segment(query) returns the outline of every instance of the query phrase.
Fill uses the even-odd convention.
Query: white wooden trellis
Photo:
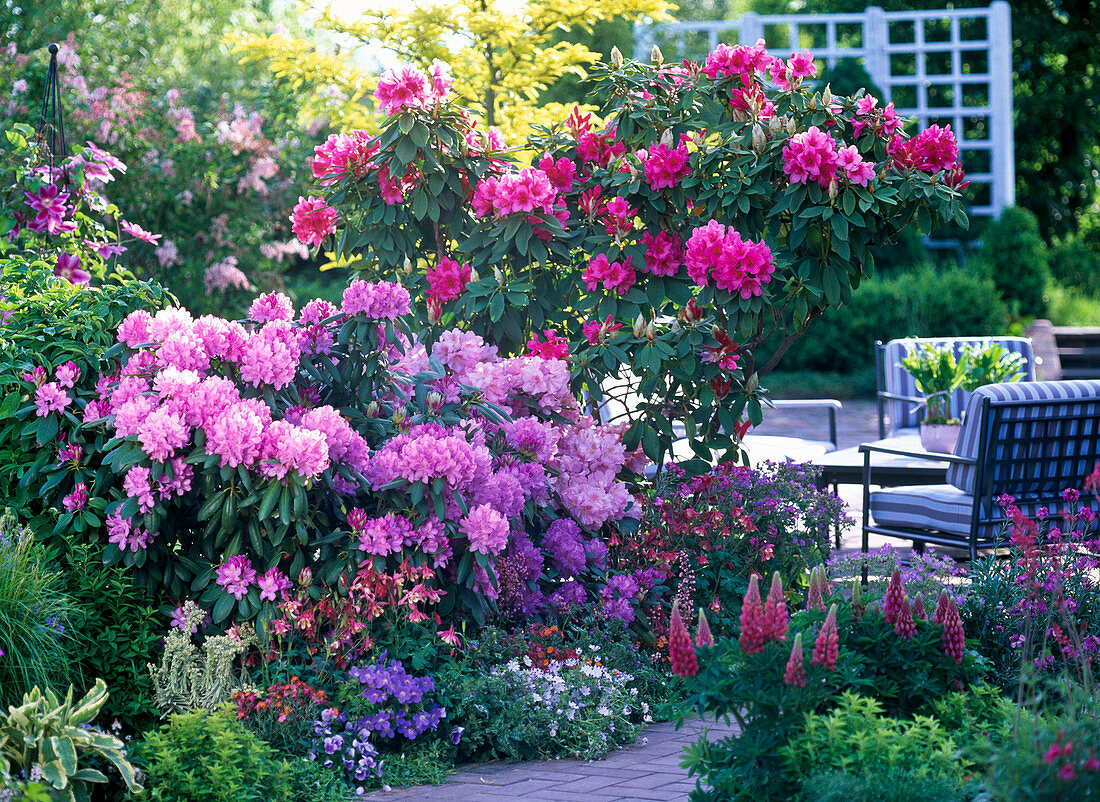
[[[900,116],[915,119],[920,129],[932,124],[950,124],[959,142],[961,156],[969,181],[970,213],[975,216],[995,216],[1015,202],[1010,3],[994,0],[988,8],[887,12],[876,6],[855,14],[803,14],[761,15],[751,12],[735,20],[638,24],[635,29],[635,59],[648,61],[653,44],[661,44],[667,56],[703,57],[706,52],[689,52],[689,42],[707,43],[712,51],[721,41],[751,44],[764,38],[771,55],[785,57],[808,46],[817,60],[832,68],[842,59],[856,58],[884,94],[883,103],[893,101]]]

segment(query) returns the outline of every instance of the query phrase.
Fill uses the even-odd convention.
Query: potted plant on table
[[[936,348],[919,342],[915,348],[901,360],[901,365],[914,378],[917,389],[925,395],[926,416],[921,423],[921,444],[929,452],[952,453],[958,438],[961,422],[959,418],[952,415],[951,405],[952,393],[959,388],[971,393],[979,387],[997,383],[1018,381],[1023,378],[1023,356],[1010,353],[1001,345],[993,343],[984,346],[976,344],[964,346],[957,360],[950,345]]]

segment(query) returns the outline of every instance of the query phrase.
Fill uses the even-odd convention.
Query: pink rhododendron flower
[[[240,372],[242,380],[256,387],[268,385],[276,389],[281,389],[293,383],[301,355],[301,351],[296,332],[290,324],[282,320],[270,322],[259,331],[250,335],[242,350],[240,361]]]
[[[540,160],[538,166],[546,175],[556,191],[566,193],[572,191],[577,171],[576,165],[565,156],[555,159],[548,154],[544,154]]]
[[[256,298],[250,306],[248,312],[248,318],[259,323],[264,323],[272,321],[291,321],[294,316],[293,304],[288,296],[282,293],[265,293]]]
[[[394,320],[409,313],[411,302],[410,294],[400,283],[383,281],[375,282],[355,280],[343,292],[341,311],[348,315],[362,315],[367,318],[379,320]]]
[[[706,226],[695,229],[687,243],[685,261],[689,277],[700,286],[707,287],[712,276],[717,287],[745,299],[762,294],[762,285],[770,281],[775,268],[771,251],[764,243],[745,240],[732,227],[728,228],[712,219]]]
[[[589,344],[593,346],[603,343],[612,334],[622,328],[622,324],[613,323],[613,317],[609,314],[604,321],[586,321],[582,326],[582,331]]]
[[[860,186],[867,186],[875,176],[874,165],[863,160],[855,146],[848,146],[840,149],[837,154],[837,163],[851,182]]]
[[[471,279],[472,272],[470,264],[462,264],[448,257],[441,257],[438,264],[429,269],[426,275],[429,284],[428,297],[438,303],[444,303],[458,299]]]
[[[123,486],[124,492],[131,498],[135,499],[141,512],[146,513],[151,512],[156,503],[152,492],[150,469],[140,465],[134,465],[128,471],[124,479]]]
[[[730,77],[740,77],[744,75],[752,75],[768,69],[775,59],[768,54],[764,40],[760,39],[753,45],[729,46],[721,43],[708,55],[702,72],[714,81],[719,75]]]
[[[68,389],[72,389],[81,374],[81,370],[75,363],[70,360],[57,367],[55,371],[55,381],[61,386]]]
[[[138,425],[138,438],[144,452],[154,461],[163,462],[175,454],[176,450],[184,447],[190,439],[190,431],[182,418],[177,412],[161,407],[150,412]]]
[[[303,479],[315,479],[330,465],[327,437],[321,432],[296,426],[286,421],[273,421],[265,431],[262,454],[259,469],[264,475],[281,480],[293,470]]]
[[[594,291],[600,287],[601,282],[605,290],[614,291],[621,295],[629,291],[636,281],[636,275],[630,256],[623,262],[610,262],[605,254],[600,253],[594,256],[589,262],[588,266],[582,276],[582,280],[589,291]]]
[[[463,518],[460,525],[460,531],[468,538],[470,551],[491,555],[499,554],[508,543],[509,525],[507,519],[487,505],[483,504],[471,509],[468,515]]]
[[[220,463],[222,467],[250,466],[258,459],[262,448],[264,430],[268,421],[257,410],[254,405],[244,401],[238,401],[229,405],[203,428],[206,434],[206,451],[221,457]]]
[[[60,412],[71,403],[71,399],[66,391],[57,382],[49,382],[39,387],[35,392],[36,416],[44,417],[53,412]]]
[[[912,168],[931,173],[952,169],[958,161],[959,149],[950,124],[941,129],[938,125],[932,125],[912,138],[903,142],[897,134],[892,141],[888,150],[896,165],[901,168]]]
[[[676,186],[680,179],[691,173],[690,155],[687,147],[684,143],[673,149],[661,142],[649,148],[644,167],[645,179],[650,188],[655,191]]]
[[[374,159],[380,151],[380,145],[366,131],[355,130],[345,134],[331,134],[324,143],[315,147],[311,168],[313,177],[319,179],[322,185],[328,185],[348,176],[363,177],[375,166]]]
[[[428,79],[418,68],[408,66],[399,69],[393,68],[385,72],[378,81],[374,97],[384,115],[394,115],[408,108],[418,108],[427,104],[431,96]]]
[[[685,251],[682,239],[675,233],[663,231],[659,231],[655,237],[647,231],[642,234],[642,241],[646,248],[644,263],[646,270],[655,275],[666,277],[674,276],[684,263]]]
[[[540,169],[528,167],[516,172],[505,173],[498,177],[490,177],[478,182],[471,204],[478,219],[490,215],[498,217],[514,213],[524,213],[541,212],[552,215],[556,210],[557,194],[546,173]]]
[[[539,341],[537,332],[527,344],[528,354],[544,359],[567,359],[569,355],[568,346],[568,341],[564,338],[556,336],[555,330],[551,329],[542,331],[546,337],[546,341]]]
[[[811,126],[808,130],[794,135],[783,149],[782,155],[784,172],[790,177],[792,183],[806,183],[813,181],[824,187],[828,186],[832,181],[839,165],[835,142],[829,134],[820,130],[815,126]]]
[[[88,499],[87,488],[86,483],[81,482],[76,484],[73,491],[62,499],[62,504],[68,512],[73,512],[80,511],[84,509]]]
[[[335,232],[338,215],[335,209],[327,205],[324,199],[316,196],[311,196],[307,198],[300,197],[291,214],[292,230],[301,242],[311,246],[320,246],[328,235]]]
[[[233,596],[239,601],[247,594],[252,585],[256,583],[257,575],[248,556],[238,555],[232,557],[216,569],[216,583],[225,589],[226,593]]]
[[[281,595],[292,587],[292,584],[286,576],[276,567],[272,567],[256,581],[260,591],[260,599],[263,601],[274,601]]]

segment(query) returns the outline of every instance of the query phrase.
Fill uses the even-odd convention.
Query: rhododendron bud
[[[504,274],[500,270],[498,267],[493,267],[494,277],[498,283],[499,286],[504,286],[506,282]]]
[[[687,677],[695,676],[699,670],[694,648],[684,623],[680,614],[678,604],[674,602],[669,627],[669,653],[672,672],[678,676]]]
[[[771,117],[768,121],[769,130],[773,135],[779,133],[783,128],[783,119],[777,115]]]
[[[663,64],[664,59],[663,54],[660,48],[655,44],[651,51],[651,61],[655,64],[659,65]]]
[[[758,124],[754,124],[752,131],[752,147],[755,153],[759,154],[763,152],[766,146],[766,137],[763,128]]]
[[[816,638],[811,663],[815,665],[821,665],[828,670],[835,670],[839,646],[839,638],[836,621],[836,604],[831,604],[824,623]]]
[[[902,583],[900,569],[895,568],[888,585],[883,604],[883,617],[888,624],[895,624],[901,609],[909,610],[905,593]]]
[[[795,637],[789,658],[784,671],[783,680],[785,685],[795,687],[805,687],[807,678],[804,661],[801,633],[797,633]]]
[[[953,659],[957,664],[961,664],[965,647],[965,634],[962,621],[956,604],[952,598],[947,597],[946,608],[943,613],[943,631],[941,643],[945,654]]]
[[[827,107],[831,105],[833,97],[831,91],[831,85],[827,85],[824,90],[822,94],[822,104]]]
[[[645,332],[645,321],[643,316],[639,313],[634,323],[632,331],[634,337],[639,339],[643,337]]]
[[[830,182],[828,186],[828,195],[831,201],[835,201],[837,197],[838,191],[838,182],[834,177]]]
[[[651,321],[646,324],[644,331],[644,336],[649,342],[653,342],[655,339],[655,328],[654,321]]]
[[[616,45],[611,48],[609,63],[611,67],[616,70],[621,68],[623,64],[623,55]]]
[[[763,608],[764,626],[767,638],[783,641],[787,640],[788,626],[788,613],[786,608],[780,573],[777,571],[773,573],[771,584],[767,598]]]
[[[791,117],[787,117],[786,122],[786,130],[789,136],[794,136],[797,130],[797,126],[795,120]]]
[[[300,572],[298,579],[298,584],[305,589],[312,585],[313,581],[313,575],[309,566],[305,566]]]
[[[695,646],[712,646],[715,642],[709,626],[709,623],[702,608],[699,608],[698,624],[695,642]]]
[[[750,576],[749,586],[743,601],[739,620],[741,628],[739,643],[742,651],[746,654],[753,654],[762,651],[768,639],[767,633],[764,627],[764,610],[759,591],[759,576],[754,573]]]
[[[674,136],[672,130],[666,128],[661,135],[659,143],[667,148],[671,147],[674,141]]]

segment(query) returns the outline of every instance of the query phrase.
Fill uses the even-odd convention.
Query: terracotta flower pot
[[[958,439],[961,427],[960,423],[936,424],[920,423],[921,444],[926,451],[939,453],[952,454]]]

